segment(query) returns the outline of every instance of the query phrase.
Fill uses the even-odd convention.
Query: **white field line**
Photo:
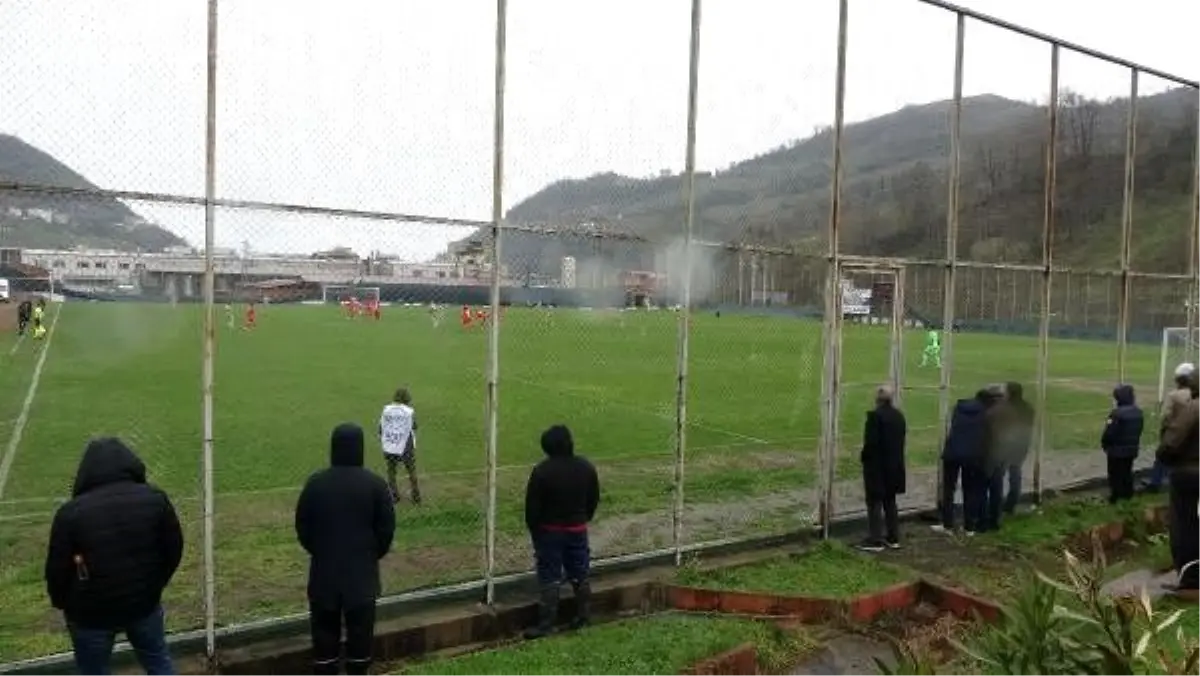
[[[9,356],[13,356],[19,348],[22,343],[24,339],[26,334],[22,333],[24,334],[19,335],[17,339],[12,346],[8,352]]]
[[[3,498],[11,468],[25,428],[28,422],[29,413],[37,392],[44,366],[47,359],[58,321],[61,315],[63,303],[57,306],[54,318],[47,333],[44,344],[37,360],[29,386],[18,417],[11,432],[8,444],[0,461],[0,498]]]

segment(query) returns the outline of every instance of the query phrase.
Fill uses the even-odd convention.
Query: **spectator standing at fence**
[[[1196,366],[1188,361],[1177,365],[1173,375],[1173,388],[1167,392],[1161,404],[1160,415],[1160,445],[1163,433],[1172,425],[1193,397],[1189,388],[1189,378],[1196,373]],[[1159,492],[1168,479],[1168,468],[1156,457],[1151,472],[1151,476],[1145,488],[1150,492]]]
[[[379,561],[391,548],[395,529],[395,518],[389,489],[382,479],[364,468],[364,432],[357,424],[345,423],[334,428],[331,437],[330,467],[312,475],[304,487],[296,507],[295,526],[299,542],[310,556],[307,592],[308,597],[314,674],[336,674],[339,670],[343,624],[346,633],[345,669],[347,674],[366,674],[371,663],[376,601],[381,591]]]
[[[394,504],[401,500],[401,495],[396,479],[397,465],[404,464],[410,487],[410,498],[413,504],[418,505],[422,503],[415,463],[417,423],[409,389],[401,387],[395,393],[392,402],[384,406],[380,416],[379,427],[379,434],[387,468],[387,480]]]
[[[994,442],[999,453],[1008,479],[1007,493],[1004,499],[1003,512],[1010,514],[1014,513],[1020,500],[1022,487],[1022,470],[1032,444],[1035,413],[1032,406],[1023,398],[1023,386],[1017,382],[1009,381],[1004,386],[1002,406],[995,409],[995,428],[999,435]],[[1003,492],[1003,486],[999,490]]]
[[[52,605],[64,612],[78,671],[83,674],[107,674],[117,633],[124,633],[146,674],[174,674],[167,644],[161,596],[181,561],[183,546],[182,531],[172,503],[163,491],[147,483],[145,465],[123,442],[115,438],[99,438],[88,443],[75,478],[72,499],[59,508],[52,523],[45,567],[45,580]]]
[[[862,467],[869,531],[868,537],[859,547],[865,551],[878,552],[886,547],[900,548],[898,521],[897,495],[904,494],[906,487],[905,450],[906,422],[904,415],[894,404],[894,393],[889,386],[880,386],[876,391],[875,408],[867,412],[860,458]]]
[[[1101,445],[1107,457],[1107,475],[1110,491],[1109,502],[1114,504],[1119,501],[1127,500],[1133,497],[1133,464],[1139,454],[1141,437],[1144,425],[1144,416],[1142,411],[1136,404],[1134,388],[1128,384],[1117,385],[1113,392],[1114,407],[1108,416],[1101,438]]]
[[[597,472],[589,460],[575,454],[573,440],[569,429],[563,425],[554,425],[541,435],[541,447],[546,457],[534,467],[527,482],[525,501],[525,519],[533,544],[536,574],[539,587],[538,621],[536,626],[524,632],[527,639],[536,639],[552,633],[556,623],[560,591],[564,579],[573,586],[577,614],[572,622],[572,628],[582,627],[588,622],[591,591],[589,581],[590,557],[588,526],[593,519],[600,500],[600,488]]]
[[[1190,398],[1174,411],[1171,421],[1164,420],[1161,441],[1156,456],[1167,469],[1170,500],[1170,543],[1175,570],[1179,573],[1178,590],[1196,591],[1200,578],[1200,517],[1197,510],[1200,506],[1200,401],[1195,367],[1187,364],[1176,371],[1187,373],[1182,379]]]
[[[994,397],[987,389],[978,391],[973,398],[958,400],[953,412],[942,454],[942,494],[940,503],[942,522],[933,526],[934,531],[952,531],[955,525],[954,501],[956,489],[961,485],[963,497],[963,525],[967,535],[974,535],[982,526],[983,502],[986,498],[982,456],[985,451],[987,428],[986,415]]]

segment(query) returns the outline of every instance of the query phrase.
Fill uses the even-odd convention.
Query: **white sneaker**
[[[931,530],[938,533],[943,533],[947,532],[946,527],[942,524],[934,524],[930,526]]]
[[[969,531],[969,530],[964,533],[966,537],[973,537],[977,534],[976,533],[975,531]]]

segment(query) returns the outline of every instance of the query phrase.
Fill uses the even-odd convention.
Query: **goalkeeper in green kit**
[[[941,367],[942,363],[941,358],[940,336],[938,330],[930,330],[927,334],[925,346],[922,355],[920,366],[925,367],[932,361],[934,365]]]

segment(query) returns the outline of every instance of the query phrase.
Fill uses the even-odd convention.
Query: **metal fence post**
[[[202,442],[203,504],[203,565],[205,625],[205,652],[210,673],[216,673],[217,663],[215,640],[216,610],[215,577],[215,527],[213,435],[214,405],[213,399],[215,322],[214,294],[215,284],[214,252],[215,240],[216,116],[216,86],[218,47],[218,0],[208,0],[207,35],[204,211],[205,235],[203,294],[204,298],[204,320],[202,358],[202,414],[203,436]]]
[[[1135,68],[1130,70],[1130,100],[1128,106],[1124,166],[1124,177],[1120,251],[1120,270],[1121,280],[1117,334],[1117,371],[1118,381],[1124,383],[1126,379],[1129,319],[1129,309],[1132,281],[1130,270],[1131,242],[1132,237],[1137,125],[1138,72]]]
[[[1053,255],[1053,234],[1055,218],[1059,96],[1059,74],[1060,48],[1057,43],[1051,43],[1050,94],[1048,104],[1048,137],[1045,161],[1044,210],[1042,252],[1043,281],[1038,340],[1037,388],[1039,407],[1037,418],[1037,437],[1034,456],[1033,479],[1036,504],[1041,505],[1043,489],[1041,465],[1047,442],[1047,423],[1046,419],[1049,333]]]
[[[839,400],[841,321],[839,275],[839,240],[843,162],[843,143],[848,32],[848,0],[839,0],[839,6],[833,136],[833,156],[830,215],[827,232],[827,259],[824,324],[823,329],[825,347],[822,389],[822,429],[819,449],[820,491],[819,517],[822,537],[827,537],[833,509],[833,487],[839,443]]]
[[[955,63],[954,69],[953,102],[950,136],[950,165],[948,185],[946,250],[943,279],[942,356],[939,373],[938,425],[943,440],[948,431],[950,411],[957,276],[957,248],[958,244],[961,153],[961,129],[966,16],[958,12],[956,20]],[[936,478],[937,505],[940,509],[946,500],[953,503],[954,494],[944,495],[942,465],[939,459],[937,463]]]
[[[488,605],[494,604],[496,560],[498,401],[499,355],[501,294],[501,242],[503,217],[504,119],[506,55],[507,0],[497,0],[495,45],[492,214],[491,237],[490,317],[487,362],[486,398],[487,402],[486,472],[487,494],[485,533],[486,568],[485,573],[485,600]]]
[[[1196,330],[1200,313],[1200,279],[1198,275],[1200,264],[1200,209],[1200,115],[1197,120],[1198,127],[1197,143],[1193,150],[1194,154],[1193,167],[1193,193],[1188,243],[1189,252],[1188,256],[1187,273],[1192,287],[1190,293],[1186,310],[1186,322],[1190,334],[1192,330]],[[1192,354],[1188,356],[1194,360],[1200,360],[1200,355]]]
[[[693,231],[695,204],[696,130],[698,110],[698,74],[700,50],[702,0],[691,0],[691,28],[689,52],[689,78],[687,100],[687,121],[685,155],[685,172],[683,184],[685,210],[684,233],[684,263],[681,310],[679,315],[677,356],[676,409],[676,441],[674,471],[674,499],[672,525],[672,533],[676,565],[682,564],[685,460],[687,445],[687,398],[691,312]]]

